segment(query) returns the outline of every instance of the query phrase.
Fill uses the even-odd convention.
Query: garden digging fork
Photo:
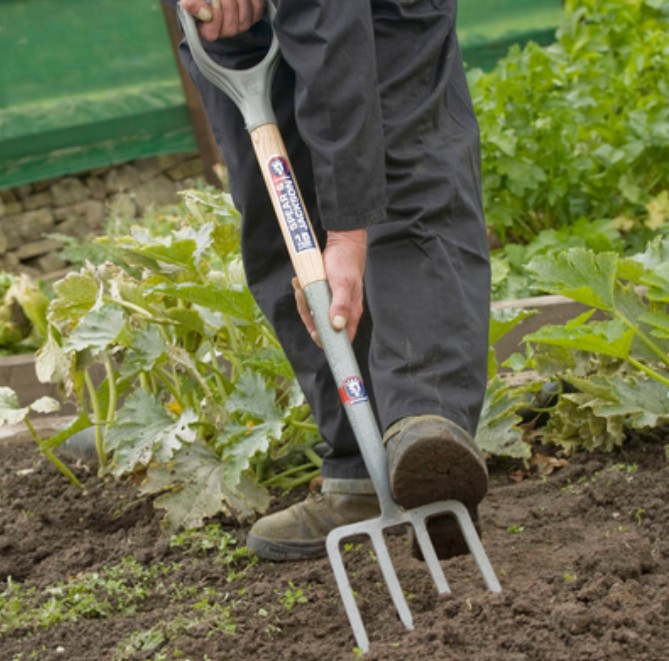
[[[202,73],[233,100],[243,115],[292,263],[308,304],[328,362],[379,500],[381,514],[377,518],[339,527],[330,532],[326,541],[327,552],[358,647],[367,653],[369,641],[345,568],[341,551],[342,540],[363,535],[370,538],[383,576],[398,614],[407,629],[413,629],[412,617],[385,543],[384,530],[402,525],[412,526],[423,557],[439,593],[450,593],[449,587],[426,528],[427,521],[434,516],[448,514],[456,518],[468,547],[478,566],[489,590],[499,592],[501,588],[465,506],[456,500],[441,501],[410,509],[401,509],[392,499],[384,445],[346,331],[334,331],[329,320],[330,294],[321,254],[271,106],[270,87],[279,58],[278,42],[275,35],[263,60],[248,70],[230,70],[216,64],[202,48],[194,19],[177,4],[180,19],[194,60]],[[270,22],[275,12],[272,2],[267,2]]]

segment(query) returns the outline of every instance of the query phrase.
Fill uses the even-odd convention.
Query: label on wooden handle
[[[275,155],[269,158],[267,166],[274,192],[278,201],[280,219],[287,229],[295,252],[299,253],[317,248],[316,244],[301,197],[288,161],[282,156]]]

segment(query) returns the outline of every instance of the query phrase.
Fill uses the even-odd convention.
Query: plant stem
[[[290,425],[299,429],[304,429],[310,431],[318,431],[318,426],[314,423],[307,422],[290,419]]]
[[[622,320],[625,325],[634,330],[635,333],[639,338],[643,344],[663,362],[665,366],[669,368],[669,356],[649,337],[641,330],[638,324],[628,319],[616,310],[614,310],[614,315],[618,318]]]
[[[89,372],[86,368],[84,371],[84,379],[91,403],[94,420],[96,450],[100,466],[100,471],[102,471],[106,464],[106,458],[101,429],[102,420],[99,400],[97,396],[96,390]]]
[[[314,465],[320,469],[322,467],[323,461],[321,457],[315,451],[312,447],[307,447],[302,450],[304,454],[311,462]]]
[[[170,393],[176,401],[181,401],[178,390],[176,388],[170,376],[169,372],[159,369],[155,369],[155,375],[158,379]]]
[[[280,474],[274,476],[263,482],[263,486],[270,487],[268,486],[278,485],[288,490],[310,481],[314,478],[320,476],[320,469],[314,469],[302,476],[294,479],[286,479],[292,476],[301,473],[312,468],[312,464],[308,463],[303,465],[291,468]]]
[[[116,384],[113,366],[109,354],[105,353],[104,361],[108,384],[109,396],[104,436],[105,440],[111,426],[114,422],[117,402],[117,393]]]
[[[652,378],[669,387],[669,379],[665,377],[651,368],[638,361],[630,356],[627,359],[632,365]]]
[[[130,310],[135,312],[148,319],[156,321],[157,317],[154,313],[130,302],[122,299],[111,299],[113,303],[117,304]]]
[[[138,376],[139,382],[142,389],[148,393],[153,393],[153,390],[151,382],[146,372],[141,372]]]
[[[280,344],[278,340],[272,331],[264,324],[260,324],[259,328],[263,337],[268,341],[271,346],[275,348],[281,348]]]
[[[44,442],[37,431],[28,418],[24,418],[24,421],[37,445],[40,450],[49,460],[63,475],[67,477],[70,482],[79,488],[84,489],[83,485],[70,470],[51,450],[44,446]]]

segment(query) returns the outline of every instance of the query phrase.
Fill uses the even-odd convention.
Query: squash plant
[[[269,484],[288,488],[316,476],[321,460],[313,447],[321,440],[309,409],[274,334],[256,306],[244,280],[239,260],[238,217],[225,193],[189,191],[184,194],[187,213],[175,220],[171,230],[160,235],[136,227],[130,234],[112,239],[122,263],[88,264],[54,284],[55,296],[48,309],[48,338],[37,354],[37,373],[41,381],[61,384],[64,396],[75,399],[80,413],[67,428],[49,439],[42,439],[32,430],[41,449],[53,459],[55,450],[75,433],[93,427],[101,473],[118,476],[144,472],[142,491],[159,495],[155,503],[166,510],[165,524],[171,529],[196,527],[221,510],[241,520],[267,508]],[[28,420],[29,412],[55,408],[57,403],[44,400],[22,409],[9,389],[0,391],[0,422]],[[73,476],[59,461],[59,467],[73,480]]]
[[[669,239],[657,237],[644,252],[627,258],[611,252],[598,253],[580,248],[535,258],[528,266],[537,287],[554,294],[566,296],[587,306],[587,311],[563,325],[546,325],[523,338],[528,346],[527,360],[518,362],[524,368],[531,367],[546,378],[552,378],[567,386],[561,394],[544,430],[544,438],[571,450],[575,448],[597,448],[608,450],[623,443],[627,430],[649,429],[669,423],[669,270]]]
[[[0,271],[0,355],[11,355],[31,352],[40,346],[44,339],[46,331],[46,311],[49,301],[48,296],[42,283],[35,281],[25,274],[16,275]]]

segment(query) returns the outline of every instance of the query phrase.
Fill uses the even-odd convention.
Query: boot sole
[[[403,508],[412,508],[436,501],[454,499],[462,502],[469,507],[477,505],[487,493],[488,477],[484,461],[462,441],[446,432],[436,436],[417,439],[405,438],[399,439],[394,453],[394,461],[390,468],[391,488],[395,499]]]
[[[467,507],[478,532],[479,530],[477,506],[486,494],[488,486],[488,475],[484,458],[467,441],[450,432],[445,421],[440,425],[416,423],[415,429],[408,428],[399,434],[392,451],[391,461],[389,466],[391,487],[396,502],[406,509],[409,509],[440,500],[458,500]],[[445,559],[467,554],[469,550],[456,519],[450,515],[432,518],[428,523],[428,530],[438,558]],[[422,559],[422,554],[414,538],[412,551],[415,558]]]

